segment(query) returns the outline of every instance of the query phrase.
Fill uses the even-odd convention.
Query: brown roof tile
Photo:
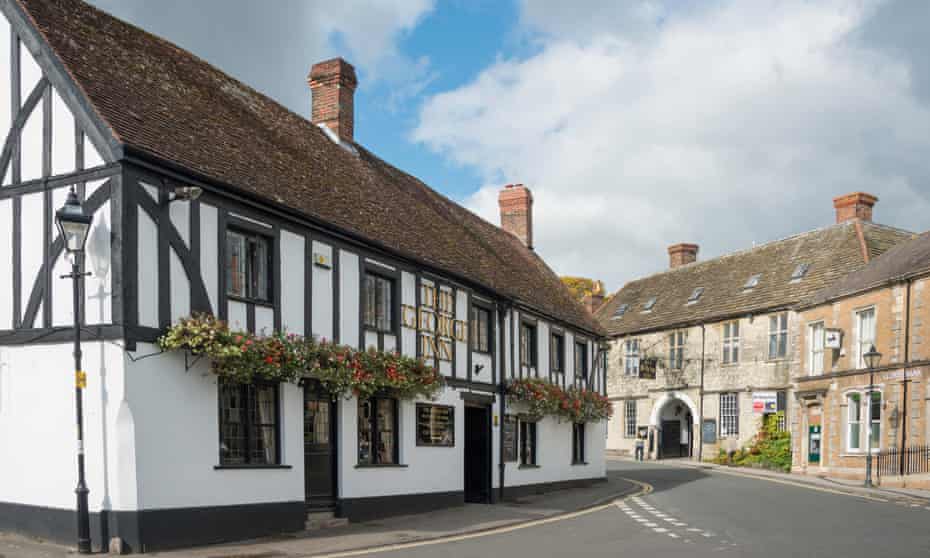
[[[597,316],[611,336],[661,329],[792,306],[865,265],[855,223],[848,221],[705,261],[696,262],[627,283],[598,311]],[[909,237],[910,233],[869,222],[860,222],[867,245],[878,251]],[[800,264],[808,264],[807,273],[798,281],[792,281],[792,275]],[[750,290],[744,288],[750,277],[760,273],[758,285]],[[704,288],[703,293],[696,302],[689,304],[689,299],[696,288]],[[651,311],[643,311],[644,304],[653,297],[657,299]],[[617,310],[624,304],[629,307],[622,316],[617,316]]]
[[[588,331],[602,333],[599,324],[572,297],[547,265],[514,237],[487,222],[357,145],[358,157],[335,144],[313,124],[181,48],[77,0],[18,0],[117,140],[123,144],[222,183],[282,204],[395,250],[399,254],[473,280],[533,308]]]

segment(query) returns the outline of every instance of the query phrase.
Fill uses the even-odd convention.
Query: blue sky
[[[506,182],[526,183],[535,194],[535,248],[557,273],[601,278],[612,291],[627,280],[667,268],[666,246],[680,242],[698,243],[701,260],[833,223],[832,198],[856,190],[878,195],[875,221],[918,232],[927,230],[930,205],[930,37],[918,23],[930,21],[930,3],[925,0],[706,0],[574,0],[339,0],[198,0],[91,0],[96,5],[184,47],[306,117],[311,99],[305,78],[313,62],[339,55],[356,65],[361,80],[356,98],[356,139],[388,161],[417,176],[490,221],[497,223],[496,193]]]

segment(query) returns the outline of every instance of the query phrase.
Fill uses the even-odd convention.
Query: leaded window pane
[[[220,462],[225,465],[265,465],[278,463],[278,387],[270,384],[236,384],[223,381],[220,385]]]
[[[637,417],[636,400],[627,400],[625,403],[625,435],[630,438],[635,437],[637,426]]]
[[[363,311],[364,323],[367,328],[383,331],[391,331],[393,327],[393,280],[366,272],[364,283],[364,291],[363,296],[364,306]]]

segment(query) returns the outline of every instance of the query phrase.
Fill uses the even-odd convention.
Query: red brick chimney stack
[[[509,184],[499,192],[499,205],[501,220],[501,226],[504,230],[517,236],[529,249],[533,249],[533,238],[532,215],[533,197],[531,191],[522,184]]]
[[[873,208],[878,200],[877,196],[862,192],[855,192],[834,198],[833,202],[836,213],[836,223],[840,223],[854,219],[859,219],[865,221],[872,221]]]
[[[692,263],[696,261],[699,248],[698,244],[684,243],[678,243],[668,247],[668,252],[670,259],[670,268],[675,268]]]
[[[354,142],[354,93],[357,86],[357,77],[353,66],[341,58],[335,58],[314,64],[308,77],[308,81],[312,94],[311,121],[315,124],[323,124],[333,131],[340,140]]]

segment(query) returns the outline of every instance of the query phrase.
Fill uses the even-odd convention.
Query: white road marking
[[[687,530],[691,532],[699,532],[702,530],[698,528],[688,528]]]
[[[676,534],[672,532],[667,532],[668,536],[674,538],[679,538],[679,535]]]
[[[658,524],[650,522],[646,522],[643,524],[647,527],[656,528]]]
[[[668,532],[668,529],[657,527],[652,530],[658,533],[664,533]]]

